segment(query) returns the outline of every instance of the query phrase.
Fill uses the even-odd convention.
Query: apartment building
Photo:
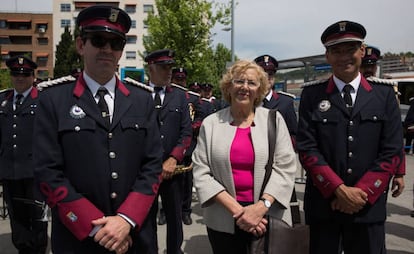
[[[52,14],[11,13],[0,12],[0,39],[1,57],[2,59],[0,68],[4,69],[6,68],[5,61],[11,57],[18,55],[25,55],[32,58],[37,64],[38,68],[35,73],[35,77],[45,79],[53,75],[53,41],[53,23]]]
[[[53,23],[55,24],[53,29],[54,39],[54,45],[58,44],[66,26],[70,27],[72,32],[74,31],[76,23],[76,18],[81,10],[92,5],[101,4],[114,6],[124,10],[130,15],[132,22],[131,28],[127,36],[127,42],[122,56],[119,62],[119,73],[122,79],[127,72],[131,73],[138,72],[144,79],[143,72],[143,68],[144,64],[143,59],[139,56],[138,52],[144,52],[143,42],[143,38],[147,33],[147,28],[145,24],[145,20],[148,14],[155,11],[155,0],[121,0],[117,1],[103,0],[99,1],[69,0],[53,0]]]

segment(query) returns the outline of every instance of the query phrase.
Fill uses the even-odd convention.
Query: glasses
[[[92,45],[97,48],[102,48],[104,47],[109,43],[112,50],[117,51],[123,50],[124,46],[125,46],[126,42],[123,38],[117,37],[111,38],[107,38],[100,35],[92,35],[94,36],[89,36],[85,38],[89,39]]]
[[[242,79],[233,79],[232,82],[233,84],[238,86],[242,86],[246,84],[250,87],[258,87],[259,85],[260,84],[252,80]]]
[[[24,72],[22,73],[17,71],[13,71],[9,74],[11,74],[11,76],[16,77],[20,77],[18,76],[23,77],[29,77],[33,74],[29,72]]]

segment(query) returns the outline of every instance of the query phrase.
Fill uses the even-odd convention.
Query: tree
[[[222,4],[216,4],[202,0],[157,0],[155,1],[158,14],[150,13],[147,20],[148,30],[148,36],[144,38],[143,42],[146,52],[150,52],[158,49],[169,48],[175,51],[175,58],[177,65],[185,67],[189,73],[188,82],[208,82],[215,85],[221,76],[218,70],[217,63],[230,61],[230,54],[216,54],[211,45],[212,40],[210,31],[214,26],[218,22],[225,25],[229,24],[229,16],[230,12],[229,8]],[[224,46],[220,46],[220,50],[224,50]],[[214,14],[212,8],[217,8]],[[144,52],[139,52],[142,57]]]
[[[77,53],[74,40],[74,36],[72,36],[71,32],[69,27],[65,27],[65,32],[61,35],[61,39],[59,43],[56,48],[56,60],[54,68],[54,77],[57,78],[63,76],[69,75],[74,69],[81,66],[80,57]],[[75,31],[75,35],[78,33]]]

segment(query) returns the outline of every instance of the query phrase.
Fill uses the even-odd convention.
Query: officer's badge
[[[325,112],[329,110],[331,106],[331,105],[330,101],[326,100],[322,100],[319,104],[319,106],[318,107],[320,112]]]
[[[24,63],[24,58],[23,57],[19,57],[18,59],[18,63],[19,65],[23,65]]]
[[[69,113],[70,113],[70,116],[75,119],[80,119],[85,117],[86,115],[82,108],[81,108],[77,105],[76,104],[72,106]]]
[[[75,222],[79,219],[78,218],[73,212],[68,212],[66,215],[66,216],[71,222]]]
[[[378,188],[381,186],[382,182],[380,179],[377,179],[374,184],[375,187]]]
[[[1,107],[5,107],[7,104],[7,100],[5,100],[1,102]]]
[[[119,10],[115,9],[111,9],[111,12],[109,17],[108,18],[109,21],[114,23],[117,22],[118,17],[119,13]]]
[[[343,21],[345,22],[340,22],[339,24],[339,28],[340,32],[345,32],[346,30],[346,28],[347,22]]]

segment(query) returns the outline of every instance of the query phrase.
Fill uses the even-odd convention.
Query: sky
[[[348,20],[357,22],[363,25],[367,30],[366,43],[378,47],[382,53],[390,52],[395,53],[414,51],[414,0],[349,0],[345,1],[331,0],[235,0],[234,37],[234,52],[238,58],[251,60],[262,54],[269,54],[280,60],[323,54],[324,48],[320,41],[320,37],[324,29],[335,22],[342,20]],[[52,12],[52,0],[2,0],[0,11],[45,12]],[[213,31],[213,44],[222,43],[227,47],[231,49],[231,32],[222,30],[224,26],[216,26]],[[230,0],[213,0],[218,3],[230,3]]]

